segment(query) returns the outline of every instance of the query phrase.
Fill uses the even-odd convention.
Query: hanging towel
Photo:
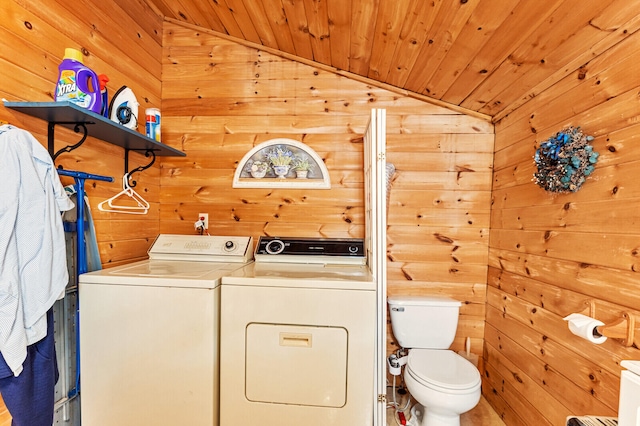
[[[21,374],[28,346],[42,340],[47,334],[47,312],[58,298],[63,297],[68,278],[64,233],[60,212],[73,208],[73,204],[66,194],[57,174],[51,157],[44,147],[28,132],[10,125],[0,126],[0,197],[0,300],[0,352],[15,376]]]
[[[102,268],[101,259],[97,242],[97,237],[88,198],[85,195],[84,199],[85,209],[84,208],[85,216],[85,224],[86,224],[84,236],[86,244],[86,261],[87,259],[86,271],[89,272],[103,269]],[[77,207],[63,213],[63,223],[77,223]],[[75,185],[65,185],[65,190],[73,202],[77,205],[77,194]]]

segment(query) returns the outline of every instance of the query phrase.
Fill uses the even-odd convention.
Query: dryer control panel
[[[367,262],[363,239],[335,239],[267,237],[261,236],[254,255],[257,262],[277,262],[351,264],[363,265]]]

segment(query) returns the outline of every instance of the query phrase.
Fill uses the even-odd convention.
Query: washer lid
[[[478,385],[481,381],[480,373],[474,365],[456,353],[450,350],[410,349],[407,362],[407,367],[410,373],[415,379],[425,383],[425,384],[446,389],[457,390],[463,390],[472,388]]]

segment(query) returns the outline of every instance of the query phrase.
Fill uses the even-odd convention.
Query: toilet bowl
[[[481,394],[481,375],[473,364],[449,348],[455,338],[461,302],[445,297],[423,296],[393,296],[388,299],[393,334],[401,348],[408,349],[408,355],[389,361],[391,374],[399,375],[400,366],[405,365],[404,377],[406,386],[414,400],[424,407],[421,426],[460,426],[460,415],[473,408],[479,402]]]
[[[476,406],[480,399],[481,391],[481,377],[474,365],[456,353],[450,350],[410,349],[404,375],[406,386],[413,397],[423,408],[421,426],[460,426],[460,415]]]

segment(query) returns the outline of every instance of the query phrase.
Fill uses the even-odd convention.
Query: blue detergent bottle
[[[99,79],[95,72],[83,64],[81,51],[71,48],[66,48],[63,60],[59,66],[59,76],[54,99],[56,101],[68,101],[99,114],[102,112],[102,100]]]

